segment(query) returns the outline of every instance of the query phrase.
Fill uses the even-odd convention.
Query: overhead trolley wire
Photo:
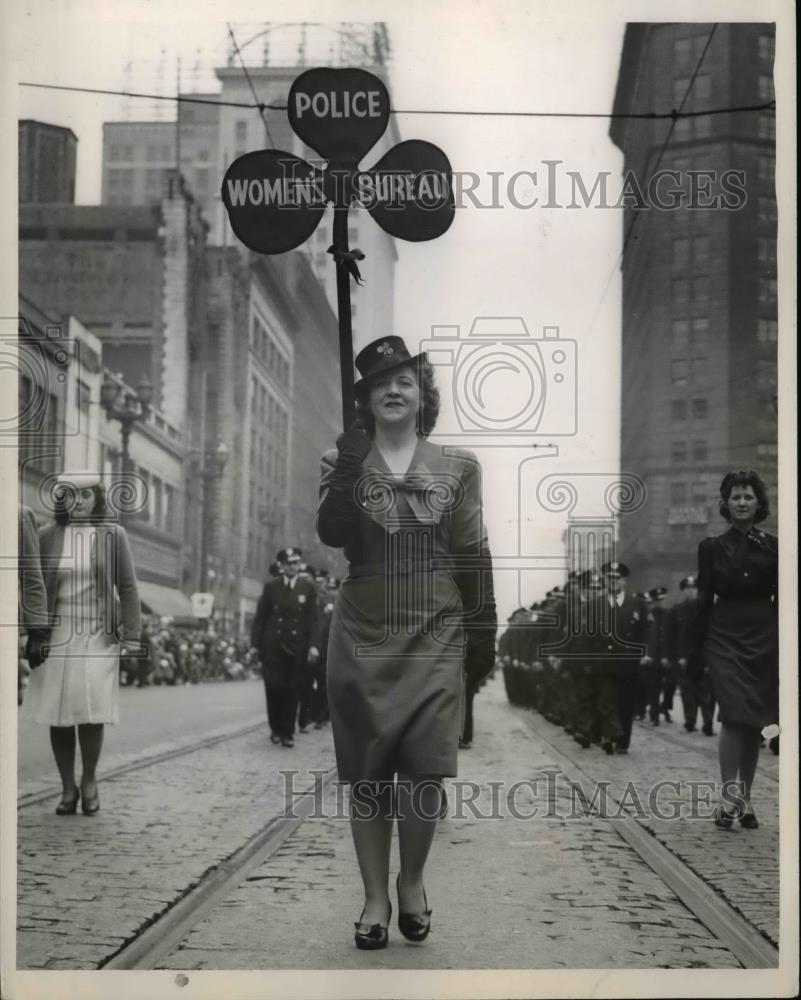
[[[423,109],[391,109],[390,113],[397,115],[432,115],[453,116],[610,119],[665,120],[710,116],[732,113],[744,113],[775,110],[776,106],[775,99],[757,104],[722,107],[683,112],[681,108],[663,112],[630,112],[622,113],[517,111]],[[210,99],[188,95],[169,95],[24,81],[19,81],[19,86],[31,88],[104,95],[220,106],[257,110],[262,113],[266,110],[278,111],[287,109],[287,104],[260,102],[247,72],[245,73],[254,95],[254,103]]]
[[[255,108],[258,109],[265,130],[267,141],[274,146],[274,140],[270,132],[269,126],[263,112],[268,107],[264,102],[260,102],[251,77],[245,64],[234,34],[231,24],[227,22],[226,25],[235,51],[239,59],[241,66],[255,102]]]

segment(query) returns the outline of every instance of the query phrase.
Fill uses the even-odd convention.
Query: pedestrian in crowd
[[[708,665],[720,710],[719,760],[723,787],[721,802],[715,814],[715,825],[729,830],[736,818],[745,829],[759,826],[750,798],[757,764],[763,726],[778,722],[778,538],[754,527],[770,514],[766,485],[754,469],[730,471],[721,482],[719,512],[731,526],[720,536],[703,539],[698,548],[699,613],[695,637],[699,647],[695,663]]]
[[[664,716],[666,722],[671,723],[672,691],[670,695],[670,706],[665,699],[666,693],[670,691],[671,666],[668,654],[668,613],[664,601],[669,589],[661,585],[648,591],[651,604],[647,642],[648,654],[648,711],[651,724],[656,726],[660,725],[660,716]]]
[[[105,495],[98,472],[82,471],[58,477],[54,524],[44,528],[39,537],[50,621],[47,638],[50,653],[44,664],[34,672],[22,710],[23,717],[50,726],[51,744],[62,783],[62,798],[55,812],[59,815],[74,814],[82,797],[82,811],[89,816],[99,811],[96,770],[102,748],[104,725],[119,722],[119,662],[121,652],[138,648],[141,630],[140,607],[136,577],[127,535],[123,527],[107,516]],[[75,778],[76,725],[83,770],[79,788]]]
[[[351,785],[351,829],[365,893],[365,905],[355,928],[355,944],[362,949],[386,948],[391,910],[388,888],[392,820],[397,819],[401,865],[397,879],[398,927],[407,940],[421,941],[429,934],[431,913],[424,888],[424,869],[443,804],[442,777],[455,775],[461,719],[462,672],[489,674],[493,666],[496,619],[490,554],[482,518],[480,468],[473,454],[428,443],[440,406],[432,367],[423,354],[411,356],[401,337],[387,336],[368,344],[355,359],[361,377],[356,387],[358,422],[337,438],[337,448],[323,455],[318,533],[323,544],[343,549],[350,568],[338,592],[331,623],[328,656],[328,694],[339,777]]]
[[[689,575],[681,580],[679,586],[683,598],[670,609],[669,626],[669,644],[671,661],[676,664],[679,676],[680,694],[682,701],[685,728],[689,733],[696,730],[699,712],[701,716],[702,732],[709,737],[713,735],[714,698],[709,669],[703,663],[693,664],[693,629],[698,613],[698,593],[696,576]]]
[[[292,748],[300,696],[307,677],[308,665],[319,658],[319,606],[315,586],[310,580],[297,578],[303,552],[298,547],[283,549],[276,555],[281,574],[267,582],[258,603],[251,629],[251,645],[259,652],[265,688],[271,742]]]
[[[25,637],[24,658],[27,664],[24,668],[21,661],[18,676],[18,703],[21,704],[30,679],[30,672],[40,666],[48,656],[46,642],[48,617],[47,610],[47,597],[42,572],[38,527],[33,511],[20,503],[18,510],[18,591],[19,597],[18,620]]]
[[[606,650],[610,657],[609,668],[610,682],[614,688],[620,728],[615,750],[620,753],[627,753],[630,747],[633,719],[636,711],[641,672],[649,667],[645,663],[646,645],[646,633],[648,626],[648,608],[642,599],[626,592],[626,581],[630,574],[629,568],[624,562],[608,561],[602,565],[601,571],[607,590],[606,600],[611,613],[610,617],[605,619],[605,638]]]

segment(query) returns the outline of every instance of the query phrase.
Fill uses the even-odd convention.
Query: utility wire
[[[391,109],[390,113],[397,115],[427,115],[493,117],[569,118],[608,119],[675,120],[682,118],[704,117],[730,113],[742,113],[775,110],[776,104],[774,100],[758,104],[724,107],[685,112],[674,109],[664,112],[643,112],[619,113],[508,111],[413,109]],[[244,65],[243,66],[254,96],[255,103],[216,100],[186,95],[167,95],[21,81],[18,86],[31,88],[147,99],[232,107],[257,110],[261,113],[266,110],[287,110],[287,104],[269,103],[259,101]]]
[[[230,23],[227,22],[226,25],[235,51],[239,59],[241,67],[248,83],[265,130],[267,140],[273,147],[274,141],[264,114],[267,105],[259,101],[252,79],[245,64]]]

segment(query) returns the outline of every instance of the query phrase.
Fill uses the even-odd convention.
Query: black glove
[[[28,662],[32,670],[40,665],[46,660],[49,650],[43,636],[37,633],[31,633],[27,636],[25,651],[25,657]]]
[[[336,441],[336,445],[339,453],[337,463],[338,468],[342,465],[349,468],[357,464],[360,465],[371,449],[372,442],[364,431],[360,421],[356,419],[349,429],[340,434]]]

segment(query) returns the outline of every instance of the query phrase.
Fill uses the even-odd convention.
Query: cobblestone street
[[[570,812],[578,800],[568,779],[610,780],[610,803],[632,782],[643,802],[658,780],[715,781],[715,741],[682,732],[678,722],[657,731],[638,727],[629,757],[607,757],[598,750],[579,750],[573,740],[541,718],[507,704],[500,678],[488,684],[476,702],[476,739],[472,749],[461,753],[459,781],[448,783],[449,810],[437,833],[427,874],[427,892],[433,911],[431,937],[421,946],[407,944],[392,924],[387,951],[363,954],[352,945],[352,921],[358,918],[362,900],[341,786],[331,784],[315,813],[219,904],[202,918],[158,967],[184,969],[718,968],[739,969],[739,959],[685,905],[603,816]],[[52,799],[19,810],[18,968],[96,969],[198,881],[286,808],[286,784],[278,770],[295,768],[294,790],[312,789],[311,769],[326,770],[334,766],[330,727],[298,737],[293,751],[270,745],[266,727],[101,782],[101,812],[95,817],[55,817]],[[763,753],[754,793],[760,830],[719,832],[708,819],[642,820],[654,835],[775,943],[778,932],[778,759]],[[506,792],[519,781],[511,811]]]

